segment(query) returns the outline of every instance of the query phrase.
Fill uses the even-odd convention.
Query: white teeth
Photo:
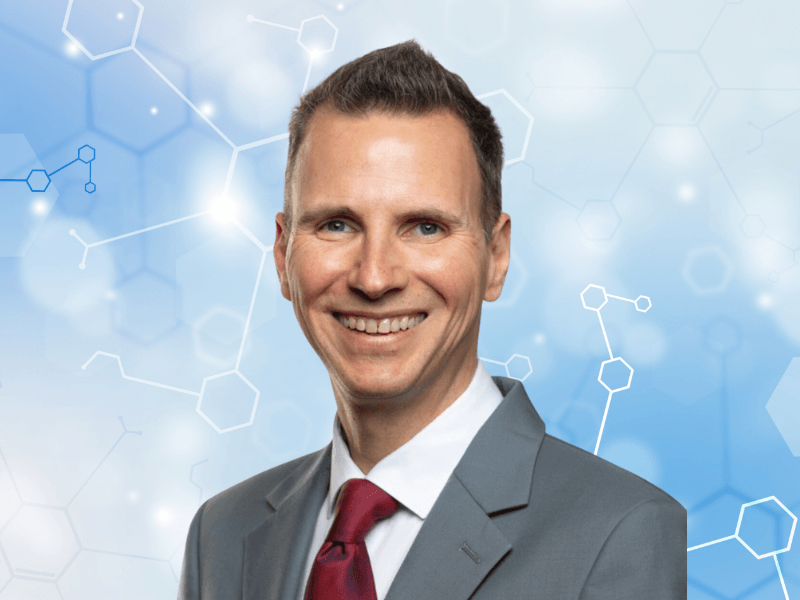
[[[413,318],[406,316],[401,318],[389,319],[383,319],[379,322],[374,319],[369,319],[353,317],[338,317],[339,322],[344,326],[348,328],[372,334],[386,334],[403,330],[410,329],[424,320],[427,316],[423,314]]]

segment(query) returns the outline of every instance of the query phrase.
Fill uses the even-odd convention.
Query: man
[[[198,509],[187,538],[179,595],[184,600],[455,599],[677,599],[686,597],[686,509],[647,481],[549,435],[519,381],[489,376],[476,356],[482,302],[499,298],[510,260],[510,217],[500,210],[500,180],[504,161],[500,133],[489,110],[475,99],[461,78],[445,70],[413,40],[366,55],[342,67],[303,97],[292,116],[283,213],[277,214],[274,256],[283,296],[291,301],[301,329],[329,372],[337,406],[332,443],[321,450],[263,472],[209,499]]]

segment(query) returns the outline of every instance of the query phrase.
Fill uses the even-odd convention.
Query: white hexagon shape
[[[743,232],[746,237],[758,237],[763,233],[765,226],[763,219],[758,215],[751,214],[745,216],[740,225]]]
[[[24,135],[20,134],[1,134],[0,139],[0,188],[3,200],[0,204],[0,256],[24,257],[58,198],[58,191],[47,175]],[[31,180],[36,182],[36,174],[40,172],[49,180],[45,191],[33,191],[41,186],[30,187]]]
[[[608,301],[607,295],[604,287],[592,284],[590,284],[580,294],[582,303],[584,308],[590,310],[599,311]]]
[[[618,392],[629,388],[632,380],[633,370],[624,359],[620,357],[616,357],[603,362],[600,369],[598,380],[609,392]]]
[[[713,95],[715,87],[712,77],[697,54],[658,53],[643,72],[637,85],[636,89],[653,121],[657,125],[694,124],[699,118],[704,107],[708,105]]]
[[[196,410],[218,433],[225,433],[251,425],[254,419],[258,404],[260,393],[242,374],[233,370],[204,378]]]
[[[735,533],[736,538],[759,560],[763,558],[786,552],[790,549],[798,518],[790,511],[774,496],[765,498],[742,505]]]
[[[517,354],[513,354],[506,363],[506,371],[509,377],[524,382],[533,371],[529,357]],[[512,371],[519,376],[512,375]]]
[[[323,15],[319,15],[302,21],[296,42],[309,53],[313,58],[331,51],[334,49],[339,30],[328,18]]]
[[[637,312],[647,312],[652,306],[651,300],[648,296],[640,295],[634,302]]]
[[[504,166],[525,160],[533,124],[533,117],[519,102],[504,89],[500,89],[479,95],[475,97],[489,107],[502,133],[504,149],[508,158],[504,162]],[[492,98],[494,100],[484,101],[488,98]],[[517,148],[521,149],[517,155]]]
[[[610,240],[618,229],[621,222],[621,218],[611,201],[589,200],[585,204],[576,220],[586,238],[590,240]]]
[[[784,440],[792,453],[796,457],[800,457],[800,403],[798,399],[800,395],[800,357],[793,358],[767,402],[766,408]]]
[[[28,506],[23,506],[14,516],[0,536],[0,541],[11,564],[14,574],[56,578],[80,549],[64,510],[58,509]]]
[[[151,344],[167,334],[177,326],[175,288],[171,283],[159,276],[147,271],[143,271],[126,281],[115,290],[113,300],[115,325],[123,335],[143,344]]]
[[[135,46],[144,8],[138,0],[69,0],[61,31],[90,58],[94,60],[127,51]]]
[[[111,599],[153,599],[165,597],[167,591],[175,588],[175,578],[167,561],[129,556],[120,556],[88,550],[83,550],[59,581],[59,586],[62,591],[64,600],[82,600],[106,598]]]
[[[733,263],[722,250],[715,246],[692,249],[688,255],[682,272],[684,279],[695,294],[702,296],[718,294],[726,289],[733,272]]]
[[[506,0],[450,0],[445,6],[444,24],[446,38],[461,51],[473,57],[478,56],[501,45],[507,38],[509,27],[511,10]]]
[[[701,332],[692,327],[684,326],[667,338],[667,348],[663,360],[654,366],[652,376],[653,386],[683,404],[690,405],[718,389],[722,383],[722,366],[719,358],[711,354],[705,349]]]

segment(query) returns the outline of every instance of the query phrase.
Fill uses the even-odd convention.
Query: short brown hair
[[[284,192],[284,210],[286,228],[291,232],[293,217],[293,179],[298,151],[303,142],[313,114],[320,108],[332,109],[343,115],[365,117],[373,110],[393,115],[423,116],[436,110],[450,110],[467,126],[478,164],[483,188],[481,215],[486,241],[491,240],[491,232],[501,213],[501,185],[504,156],[501,133],[489,108],[476,99],[460,76],[446,69],[413,39],[405,42],[373,51],[340,67],[319,84],[302,95],[299,104],[293,109],[289,127],[289,143]]]

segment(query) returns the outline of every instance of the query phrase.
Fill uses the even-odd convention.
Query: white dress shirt
[[[353,461],[346,445],[337,414],[334,419],[330,486],[318,516],[302,582],[296,600],[304,600],[306,584],[315,560],[333,523],[336,499],[343,484],[350,479],[366,479],[379,487],[397,500],[400,506],[392,516],[378,522],[364,539],[372,568],[378,600],[384,600],[391,584],[424,522],[452,473],[476,434],[504,398],[479,359],[477,368],[470,385],[456,401],[410,440],[377,463],[366,476]]]

